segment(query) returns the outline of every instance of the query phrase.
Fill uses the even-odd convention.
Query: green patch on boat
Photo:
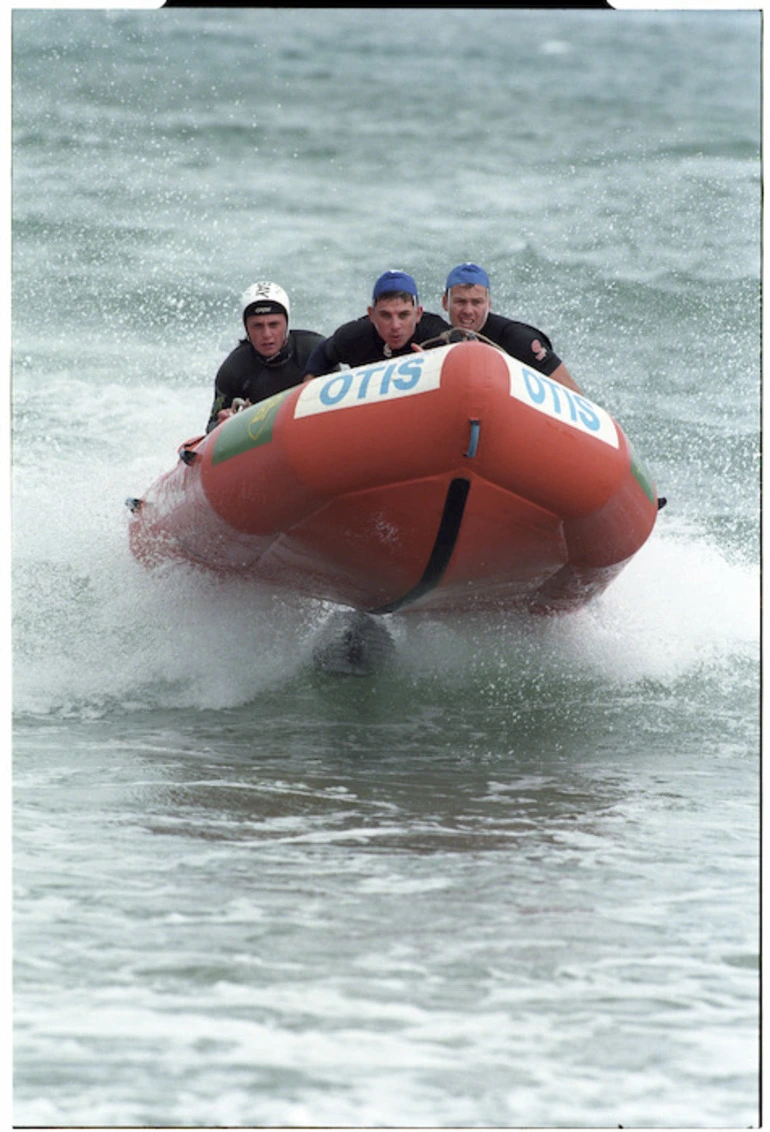
[[[219,431],[212,456],[212,465],[216,465],[270,441],[272,436],[274,422],[281,403],[292,390],[287,389],[239,412],[225,422]]]
[[[652,503],[657,503],[657,497],[655,485],[652,477],[649,471],[643,463],[637,456],[632,445],[628,442],[631,455],[631,469],[632,473],[642,488],[646,495]]]

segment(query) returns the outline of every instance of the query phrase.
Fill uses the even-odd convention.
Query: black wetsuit
[[[561,363],[561,359],[553,352],[550,340],[539,329],[504,317],[491,312],[479,333],[501,347],[504,351],[523,363],[529,365],[548,377]]]
[[[313,331],[301,330],[290,330],[288,342],[274,361],[268,362],[256,351],[247,338],[241,340],[239,344],[222,363],[215,379],[215,396],[206,432],[210,432],[217,424],[217,414],[223,409],[230,408],[235,398],[243,398],[255,403],[302,382],[305,373],[308,360],[315,347],[324,341],[323,336]]]
[[[391,352],[367,315],[342,325],[333,334],[314,349],[307,366],[306,372],[317,376],[335,371],[342,362],[351,367],[377,362],[389,357],[412,353],[412,343],[421,344],[451,329],[450,325],[436,313],[424,312],[412,336],[404,346]]]

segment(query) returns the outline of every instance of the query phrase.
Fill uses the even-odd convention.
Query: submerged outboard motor
[[[388,630],[381,620],[366,613],[352,610],[340,610],[333,613],[319,632],[312,651],[314,665],[321,671],[330,674],[364,676],[372,675],[386,665],[391,659],[395,650],[394,642]]]

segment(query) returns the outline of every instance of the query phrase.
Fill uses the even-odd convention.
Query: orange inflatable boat
[[[322,376],[240,411],[207,435],[184,443],[177,463],[140,498],[130,500],[129,539],[134,555],[150,565],[174,556],[216,571],[235,572],[262,584],[377,615],[409,608],[426,612],[523,609],[553,611],[576,609],[601,592],[651,535],[659,505],[655,486],[618,424],[602,408],[480,340],[459,343]]]

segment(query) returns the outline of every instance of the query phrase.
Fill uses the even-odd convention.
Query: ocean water
[[[639,10],[278,9],[22,10],[13,11],[12,486],[14,1123],[41,1126],[757,1127],[759,1120],[759,774],[760,12]],[[669,500],[648,543],[595,605],[560,620],[392,618],[397,663],[376,679],[337,679],[312,668],[312,638],[330,611],[176,567],[148,574],[130,557],[125,502],[175,462],[177,445],[205,425],[217,366],[239,337],[238,295],[256,278],[275,278],[291,293],[294,324],[326,332],[364,311],[373,278],[394,265],[415,274],[426,309],[438,310],[447,269],[470,258],[491,272],[495,310],[540,326],[585,391],[617,417]]]

